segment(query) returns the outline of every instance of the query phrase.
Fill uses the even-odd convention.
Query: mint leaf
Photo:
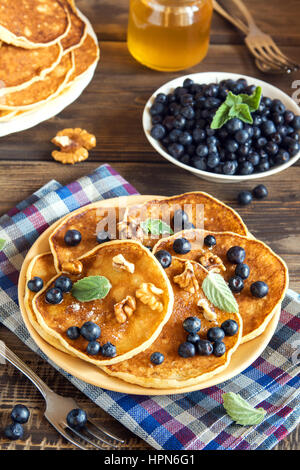
[[[240,95],[235,95],[230,91],[229,91],[227,96],[225,102],[227,105],[227,106],[232,107],[243,102],[243,101]]]
[[[0,251],[3,249],[6,244],[7,241],[4,239],[0,238]]]
[[[231,117],[229,114],[231,108],[224,102],[217,110],[215,114],[210,127],[213,129],[218,129],[222,127],[227,121],[231,119]]]
[[[222,395],[223,399],[223,405],[227,413],[237,424],[244,425],[256,425],[262,422],[263,419],[267,412],[262,408],[255,408],[251,406],[248,402],[238,395],[232,392],[229,392]]]
[[[205,295],[210,302],[221,310],[230,313],[238,313],[239,309],[237,302],[226,282],[221,275],[216,273],[210,272],[203,281],[202,286]]]
[[[153,219],[149,218],[139,224],[145,233],[150,233],[153,235],[161,235],[165,233],[169,234],[173,234],[174,233],[170,226],[164,222],[160,219]]]
[[[238,95],[242,98],[242,102],[248,105],[251,112],[257,110],[260,104],[261,97],[262,93],[262,90],[260,86],[257,86],[255,90],[252,95],[242,94]]]
[[[82,302],[86,302],[98,299],[102,299],[106,297],[111,288],[111,284],[107,278],[103,276],[89,276],[81,279],[74,283],[71,293],[78,301]]]
[[[243,104],[240,104],[235,107],[236,113],[236,117],[247,123],[251,124],[253,123],[253,119],[250,112],[249,107],[247,104],[241,103]]]

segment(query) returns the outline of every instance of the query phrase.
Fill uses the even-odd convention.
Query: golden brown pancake
[[[250,340],[261,334],[272,317],[276,308],[281,302],[288,286],[288,273],[286,265],[282,259],[278,256],[266,245],[260,241],[236,234],[226,232],[220,233],[196,230],[190,230],[178,233],[170,237],[161,240],[154,246],[153,253],[163,249],[180,258],[193,260],[199,262],[202,255],[202,248],[207,253],[214,255],[220,258],[227,271],[221,273],[227,282],[234,274],[236,265],[229,262],[226,255],[227,251],[233,246],[239,246],[245,249],[246,254],[245,263],[250,267],[250,274],[248,279],[244,280],[244,289],[238,294],[234,294],[239,305],[239,309],[243,322],[243,334],[242,343]],[[250,291],[250,285],[257,281],[264,281],[269,286],[269,292],[267,296],[263,298],[254,298]],[[184,255],[180,255],[173,250],[174,239],[183,237],[191,241],[191,251]],[[212,234],[216,239],[216,244],[211,250],[202,245],[202,241],[207,234]],[[213,260],[207,262],[212,265],[207,269],[219,268],[218,259]],[[201,261],[206,265],[205,260]]]
[[[210,195],[203,192],[191,192],[176,196],[159,200],[152,200],[139,206],[133,206],[129,207],[124,217],[128,219],[124,226],[133,224],[138,227],[141,222],[149,219],[162,219],[175,230],[172,221],[175,210],[184,209],[189,215],[189,220],[197,228],[218,231],[231,231],[243,235],[247,235],[248,231],[240,216],[232,209]],[[155,238],[142,235],[143,239],[141,240],[145,245],[153,247],[158,240],[159,236]],[[137,232],[139,239],[141,231]]]
[[[195,277],[200,288],[196,293],[189,293],[178,284],[174,282],[174,277],[181,274],[185,268],[185,261],[178,258],[173,257],[171,266],[166,271],[172,286],[174,294],[174,305],[172,315],[159,336],[150,347],[131,359],[102,368],[105,372],[131,383],[137,384],[145,387],[164,388],[183,387],[196,384],[215,375],[227,367],[232,354],[237,348],[241,338],[242,330],[242,321],[239,314],[227,313],[220,310],[208,302],[209,306],[214,309],[216,320],[212,321],[206,320],[201,308],[197,306],[198,299],[205,297],[201,287],[202,283],[208,272],[197,263],[192,262]],[[195,316],[201,319],[201,328],[199,334],[202,339],[206,339],[207,330],[212,327],[219,326],[227,319],[234,319],[239,325],[239,332],[233,336],[225,336],[224,341],[226,348],[225,354],[221,357],[196,355],[190,358],[184,358],[178,355],[178,348],[180,344],[186,341],[187,334],[183,327],[183,321],[189,316]],[[161,352],[164,356],[164,362],[159,365],[151,364],[150,357],[153,352]]]
[[[74,53],[75,69],[70,77],[69,82],[73,81],[79,77],[84,73],[94,64],[99,60],[99,49],[98,45],[92,37],[88,34],[87,34],[82,44],[74,49]]]
[[[59,64],[44,78],[19,91],[13,92],[3,96],[0,99],[0,109],[9,110],[26,110],[44,103],[58,94],[65,85],[72,71],[73,65],[72,52],[63,56]]]
[[[131,241],[114,241],[99,246],[80,258],[82,266],[82,271],[80,275],[69,275],[73,282],[88,276],[104,275],[109,281],[112,287],[105,298],[86,302],[80,302],[70,293],[65,293],[63,300],[59,305],[53,305],[46,302],[45,292],[54,285],[55,280],[59,275],[52,279],[34,298],[32,304],[37,319],[42,329],[60,341],[64,348],[77,356],[98,366],[116,363],[131,357],[148,347],[158,336],[163,326],[169,319],[173,306],[173,293],[166,274],[154,256],[144,247],[140,243]],[[81,327],[86,321],[91,321],[101,326],[101,335],[98,341],[102,345],[110,342],[116,346],[117,354],[114,358],[106,358],[100,354],[96,356],[88,355],[86,349],[88,343],[82,336],[78,339],[73,341],[68,338],[66,331],[71,326]],[[124,256],[126,263],[134,264],[134,272],[130,272],[123,266],[118,264],[115,257]],[[129,301],[128,296],[135,301],[135,306],[129,311],[127,307],[133,306]],[[152,285],[159,289],[158,293],[149,291]]]
[[[8,121],[16,115],[16,111],[10,111],[0,110],[0,122],[4,122]]]
[[[86,23],[81,20],[74,5],[69,2],[65,2],[66,6],[67,6],[71,24],[68,34],[61,40],[61,44],[65,52],[69,52],[76,47],[78,47],[83,41],[86,35],[87,27]]]
[[[67,9],[60,0],[1,0],[0,9],[0,40],[19,47],[30,48],[47,47],[61,39],[67,34],[70,27],[70,21]]]
[[[59,63],[61,59],[63,50],[61,45],[58,43],[48,48],[26,49],[3,43],[0,49],[0,97],[5,94],[11,93],[27,87],[32,83],[41,79],[53,70]],[[4,103],[5,105],[5,101],[1,100]]]

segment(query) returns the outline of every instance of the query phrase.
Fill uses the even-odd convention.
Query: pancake
[[[75,67],[73,72],[69,80],[70,83],[79,78],[92,66],[99,60],[99,54],[100,54],[98,45],[92,37],[91,35],[87,34],[82,44],[74,49],[74,57]]]
[[[16,111],[10,111],[0,110],[0,122],[6,122],[15,117],[16,113]]]
[[[62,46],[58,43],[48,48],[26,49],[2,43],[0,50],[0,82],[1,86],[0,91],[0,96],[18,91],[43,78],[57,66],[61,60],[63,51]]]
[[[243,334],[242,343],[246,342],[258,336],[264,331],[266,326],[271,319],[277,307],[283,299],[288,285],[288,271],[285,262],[278,256],[266,245],[260,241],[236,234],[227,232],[220,233],[197,230],[187,230],[161,240],[156,244],[153,250],[154,253],[163,249],[180,258],[192,260],[200,262],[201,251],[204,247],[205,252],[218,256],[221,260],[227,271],[221,273],[227,282],[234,274],[236,265],[229,262],[226,255],[227,251],[233,246],[239,246],[245,249],[246,255],[245,263],[250,267],[250,273],[248,279],[244,280],[244,289],[238,294],[234,294],[239,306],[239,310],[243,321]],[[256,281],[264,281],[269,286],[269,292],[267,296],[263,298],[257,298],[253,297],[250,291],[250,285]],[[191,251],[184,255],[180,255],[173,250],[173,243],[176,238],[184,237],[191,241]],[[213,234],[216,240],[216,245],[211,249],[202,246],[202,241],[207,234]],[[218,268],[217,260],[212,260],[212,265],[207,269]]]
[[[112,241],[99,246],[80,258],[82,272],[78,275],[69,275],[73,282],[88,276],[104,275],[111,283],[111,288],[105,298],[83,302],[78,300],[70,293],[65,293],[62,302],[57,305],[46,303],[45,292],[54,285],[55,280],[61,273],[56,276],[39,292],[34,297],[32,304],[37,319],[42,329],[60,341],[63,347],[80,358],[98,366],[116,363],[129,358],[145,349],[157,338],[163,326],[169,319],[173,306],[173,293],[166,274],[154,256],[144,247],[140,243],[131,241]],[[67,329],[71,326],[81,327],[86,321],[91,321],[101,326],[101,335],[98,341],[102,346],[108,342],[115,344],[117,352],[115,357],[109,358],[105,357],[100,354],[94,356],[87,354],[86,349],[88,342],[82,336],[75,340],[70,340],[66,334]],[[134,272],[126,270],[127,263],[133,264]],[[125,258],[125,265],[119,260],[120,254]]]
[[[166,388],[178,388],[193,385],[211,377],[225,369],[229,363],[232,354],[237,348],[241,338],[242,330],[242,321],[239,314],[227,313],[220,310],[208,303],[214,310],[216,314],[216,321],[207,321],[197,304],[198,300],[204,296],[201,286],[208,272],[197,263],[192,262],[194,273],[199,285],[199,289],[196,294],[187,292],[174,282],[174,277],[181,274],[185,268],[185,261],[178,258],[173,257],[171,266],[166,271],[172,286],[174,294],[174,305],[172,315],[159,336],[150,347],[131,359],[102,368],[107,374],[120,378],[128,382],[137,384],[145,387]],[[213,355],[207,356],[201,356],[197,354],[193,357],[185,358],[178,355],[178,348],[181,343],[186,341],[187,334],[182,325],[184,320],[191,316],[197,316],[201,321],[201,328],[199,334],[202,339],[206,339],[207,330],[212,327],[219,326],[227,319],[233,319],[239,324],[239,332],[233,336],[225,336],[224,341],[227,350],[223,356],[217,357]],[[150,355],[155,352],[161,352],[164,356],[164,362],[159,365],[153,365],[150,361]]]
[[[20,47],[29,48],[47,47],[62,39],[67,35],[70,27],[70,21],[67,9],[60,0],[1,0],[0,9],[0,41]]]
[[[74,5],[70,2],[65,2],[66,6],[67,6],[70,19],[70,28],[68,34],[61,40],[61,44],[63,48],[65,53],[69,52],[75,48],[81,45],[87,33],[87,26],[85,22],[80,18]]]
[[[56,271],[53,262],[53,257],[50,251],[49,253],[40,254],[33,258],[28,267],[26,275],[26,283],[34,277],[37,276],[43,279],[44,285],[48,283],[51,278],[56,275]],[[63,352],[68,352],[54,336],[48,334],[39,324],[36,318],[35,312],[32,307],[32,301],[35,293],[26,288],[24,301],[27,315],[30,322],[33,327],[37,332],[46,342],[50,344],[57,349]]]
[[[189,222],[193,223],[196,228],[218,231],[230,231],[244,235],[248,234],[247,228],[238,214],[232,209],[207,193],[201,192],[192,192],[160,200],[152,200],[139,206],[130,206],[124,216],[124,220],[120,229],[123,233],[124,238],[139,238],[145,245],[153,247],[159,237],[150,237],[141,231],[135,230],[134,235],[130,236],[130,226],[139,227],[140,223],[148,219],[162,219],[175,230],[172,220],[175,211],[181,209],[185,210],[189,216]]]
[[[63,56],[59,64],[47,75],[42,79],[21,90],[5,95],[0,98],[0,109],[5,110],[26,110],[45,103],[50,99],[57,95],[64,87],[73,70],[74,65],[73,61],[72,52]]]

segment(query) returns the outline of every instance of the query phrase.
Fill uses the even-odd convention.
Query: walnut
[[[122,239],[126,239],[143,240],[145,236],[145,234],[143,230],[137,222],[133,220],[125,220],[127,221],[123,221],[118,224],[119,238]]]
[[[92,149],[96,144],[96,139],[94,135],[90,134],[85,130],[78,128],[73,129],[69,128],[58,132],[56,136],[50,141],[59,147],[60,147],[61,151],[56,150],[51,153],[52,157],[57,161],[59,161],[64,164],[73,164],[87,159],[89,154],[88,155],[88,150]]]
[[[196,293],[197,290],[199,290],[199,285],[195,275],[193,266],[191,262],[190,261],[186,261],[184,271],[179,275],[174,276],[173,281],[178,284],[179,284],[181,288],[192,294]]]
[[[81,262],[77,260],[73,261],[63,262],[61,268],[63,272],[67,272],[73,274],[79,274],[82,272],[83,268],[83,266]]]
[[[154,284],[150,283],[143,283],[140,287],[136,292],[136,297],[143,303],[147,305],[153,310],[158,310],[160,313],[163,309],[163,304],[156,297],[162,294],[163,294],[163,290],[159,288],[157,288]]]
[[[114,305],[114,310],[117,322],[120,323],[125,323],[127,319],[128,318],[132,315],[136,308],[136,301],[134,297],[129,295],[126,298],[119,302]]]
[[[134,264],[127,261],[122,254],[118,254],[112,258],[112,263],[114,268],[118,270],[118,271],[125,270],[132,274],[133,274],[135,270],[135,266]]]
[[[226,268],[223,263],[220,257],[214,254],[209,251],[202,250],[202,254],[199,258],[200,264],[205,268],[210,271],[218,272],[222,271],[226,271]]]
[[[211,321],[215,321],[217,318],[217,316],[214,310],[209,306],[208,302],[205,298],[201,298],[197,303],[197,306],[203,309],[203,314],[206,320]]]

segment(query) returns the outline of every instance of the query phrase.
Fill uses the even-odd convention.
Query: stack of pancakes
[[[17,115],[27,113],[45,105],[59,95],[64,93],[93,67],[99,58],[99,47],[94,38],[89,34],[87,25],[71,0],[1,0],[0,5],[0,121],[9,121]]]
[[[196,192],[173,197],[148,201],[138,206],[127,206],[125,211],[116,214],[115,205],[110,208],[99,202],[80,209],[70,214],[54,227],[49,238],[49,251],[38,255],[31,260],[27,271],[26,284],[36,276],[42,278],[44,287],[36,294],[25,287],[25,303],[27,315],[32,325],[42,338],[59,350],[93,364],[107,374],[131,383],[154,388],[182,388],[200,383],[227,368],[233,353],[238,354],[239,345],[261,335],[280,305],[287,288],[288,276],[286,265],[269,247],[252,237],[238,214],[232,209],[206,193]],[[226,254],[232,246],[243,247],[246,253],[246,262],[250,268],[250,277],[244,281],[244,290],[234,295],[238,306],[238,313],[228,312],[211,303],[202,289],[203,281],[216,266],[223,266],[219,272],[227,282],[233,275],[236,266],[228,261]],[[222,356],[197,354],[193,357],[185,358],[178,354],[178,346],[186,340],[187,334],[183,327],[183,321],[188,317],[198,317],[201,321],[200,338],[206,339],[207,331],[213,327],[220,327],[224,321],[231,319],[239,325],[238,332],[232,336],[224,336],[226,351]],[[73,283],[88,276],[102,275],[108,279],[112,287],[104,299],[80,302],[70,293],[64,294],[63,301],[57,305],[46,303],[45,292],[54,286],[56,279],[63,275],[69,277]],[[66,330],[73,325],[79,328],[87,321],[91,321],[101,327],[101,335],[97,340],[102,346],[108,342],[116,346],[116,356],[88,355],[86,338],[70,339]],[[159,234],[154,238],[145,230],[143,222],[150,219],[170,220],[171,234]],[[201,229],[192,227],[183,231],[176,231],[173,222],[175,213],[179,208],[188,212],[190,222]],[[99,233],[105,226],[112,227],[111,220],[117,214],[117,230],[113,240],[107,240],[99,244]],[[249,285],[258,280],[267,283],[269,290],[268,295],[262,298],[253,297]],[[188,253],[180,254],[174,250],[174,240],[184,237],[190,241],[191,249]],[[172,263],[165,270],[154,255],[161,250],[167,250],[172,256]],[[70,230],[78,230],[82,240],[75,246],[66,245],[65,234]],[[130,297],[135,299],[135,308],[122,310],[125,315],[121,322],[116,315],[116,305],[131,306],[125,301]],[[151,355],[156,352],[163,354],[165,360],[157,366],[151,361]],[[212,247],[208,247],[201,242],[208,235],[213,235],[217,243]],[[119,267],[113,261],[121,255],[128,265]]]

